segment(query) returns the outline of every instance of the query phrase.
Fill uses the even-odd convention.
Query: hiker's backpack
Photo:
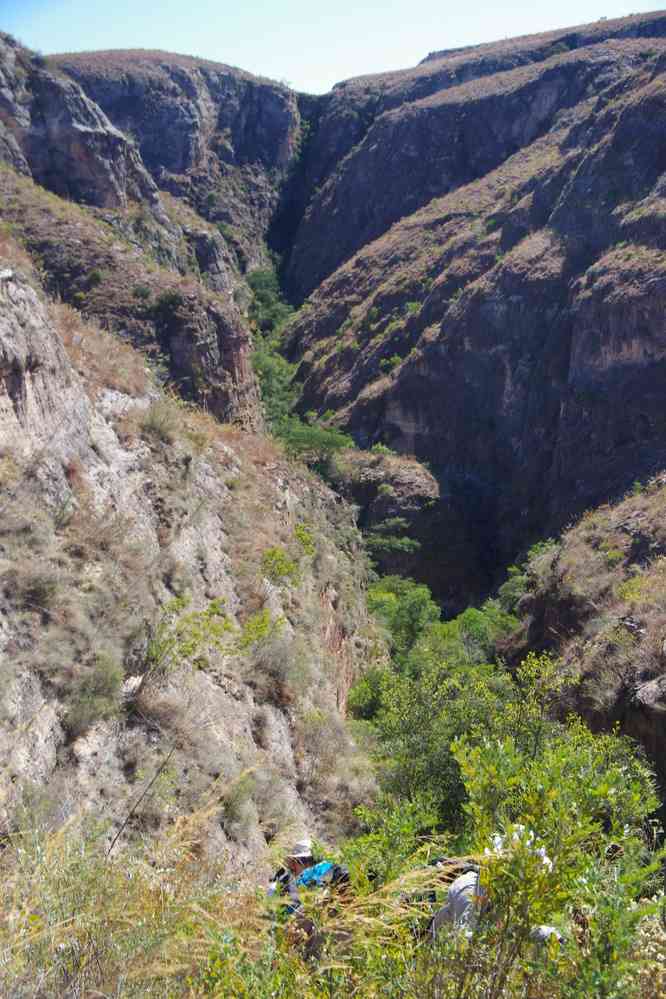
[[[342,887],[349,883],[349,873],[347,868],[329,861],[321,861],[303,871],[296,880],[297,887],[318,888],[328,886]]]

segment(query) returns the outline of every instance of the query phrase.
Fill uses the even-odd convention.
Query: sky
[[[478,43],[657,9],[653,3],[641,4],[636,0],[560,0],[555,4],[534,0],[474,0],[473,4],[462,0],[329,0],[324,6],[311,0],[125,0],[0,0],[0,27],[33,49],[49,53],[121,48],[150,48],[201,56],[288,83],[297,90],[313,93],[327,92],[334,83],[353,76],[413,66],[433,50]]]

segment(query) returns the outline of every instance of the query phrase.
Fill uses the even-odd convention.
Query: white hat
[[[286,856],[291,859],[303,859],[312,857],[312,839],[306,838],[295,843],[292,850]]]

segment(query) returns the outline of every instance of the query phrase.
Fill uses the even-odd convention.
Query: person
[[[431,919],[428,929],[430,936],[434,939],[441,928],[447,925],[464,933],[467,937],[471,937],[476,929],[481,917],[488,914],[490,909],[490,901],[487,891],[480,883],[480,871],[477,865],[470,865],[469,869],[456,878],[449,886],[446,903]],[[532,927],[529,936],[531,941],[539,945],[549,946],[552,940],[561,945],[564,941],[563,935],[554,927],[546,924],[540,924]]]
[[[306,958],[317,958],[321,951],[324,939],[312,920],[302,912],[303,906],[299,893],[299,889],[332,887],[344,892],[349,884],[349,872],[346,868],[330,860],[314,861],[312,842],[308,837],[295,843],[292,849],[285,857],[283,867],[279,868],[269,884],[268,897],[283,896],[284,900],[282,911],[283,916],[290,919],[291,930],[290,936],[294,945],[302,947]]]
[[[291,915],[297,912],[302,906],[298,892],[297,880],[303,872],[314,865],[311,839],[306,838],[297,842],[289,853],[285,856],[284,865],[277,870],[270,881],[267,893],[269,897],[284,896],[288,899],[285,903],[284,910],[285,915]]]
[[[309,888],[322,888],[331,886],[344,891],[349,884],[349,873],[347,869],[331,860],[326,859],[315,862],[311,838],[306,837],[296,842],[284,860],[284,865],[274,875],[269,885],[268,892],[269,898],[278,895],[285,896],[285,911],[288,916],[299,911],[302,905],[298,889]]]
[[[480,916],[488,907],[488,898],[486,890],[480,883],[480,872],[478,866],[476,864],[453,880],[448,889],[446,902],[433,916],[428,927],[428,933],[434,939],[441,928],[447,925],[464,932],[467,936],[471,936],[476,928]]]

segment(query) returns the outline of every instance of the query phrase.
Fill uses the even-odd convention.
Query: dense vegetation
[[[660,829],[653,816],[658,803],[654,779],[637,747],[615,732],[594,735],[579,718],[557,718],[564,680],[558,663],[546,654],[531,654],[512,672],[495,660],[497,642],[517,626],[516,618],[494,599],[445,623],[426,586],[394,576],[374,580],[368,602],[385,630],[392,658],[360,679],[350,697],[360,737],[372,736],[382,788],[377,800],[357,810],[361,833],[339,847],[339,857],[351,868],[352,890],[342,898],[307,897],[306,911],[317,927],[316,938],[299,938],[298,922],[286,920],[256,890],[257,874],[231,881],[220,862],[199,860],[201,814],[179,821],[170,836],[112,857],[105,855],[105,829],[83,822],[49,834],[28,810],[3,855],[5,885],[12,902],[12,919],[0,928],[4,981],[24,987],[38,974],[46,994],[82,995],[91,989],[121,995],[199,995],[252,997],[412,996],[491,999],[514,997],[635,999],[664,995],[664,935],[660,925]],[[432,891],[440,903],[459,868],[453,858],[438,869],[427,862],[434,856],[475,858],[492,904],[473,934],[443,930],[434,941],[424,931],[436,904],[424,901]],[[530,936],[534,925],[554,924],[564,942],[537,945]],[[523,569],[510,575],[514,591]]]
[[[316,420],[303,421],[292,412],[298,397],[298,385],[294,382],[295,368],[280,352],[282,335],[285,326],[294,311],[283,299],[276,270],[272,268],[251,272],[247,278],[253,294],[253,299],[249,314],[255,329],[256,344],[253,356],[253,365],[259,381],[266,419],[270,429],[284,443],[288,453],[303,460],[326,475],[331,457],[336,451],[351,446],[352,442],[349,436]]]
[[[459,671],[439,665],[449,711],[440,713],[440,756],[425,743],[420,749],[432,767],[431,775],[416,771],[411,788],[359,811],[366,831],[341,850],[352,871],[353,893],[336,903],[309,898],[306,909],[319,928],[317,954],[306,959],[295,925],[272,913],[249,884],[228,881],[220,867],[197,859],[198,816],[182,821],[167,840],[121,857],[105,856],[100,828],[73,825],[50,837],[29,823],[9,840],[3,859],[6,892],[12,899],[12,919],[1,926],[3,973],[18,995],[38,975],[46,994],[83,995],[93,989],[121,995],[311,996],[561,997],[622,999],[662,995],[656,955],[662,945],[655,903],[642,900],[658,889],[655,829],[648,818],[658,803],[649,769],[627,741],[613,734],[595,736],[579,721],[554,722],[549,711],[560,687],[556,667],[548,658],[531,656],[514,677],[490,678],[477,669],[463,683]],[[434,943],[423,932],[429,912],[422,899],[429,889],[441,893],[456,871],[426,866],[434,851],[477,857],[493,906],[472,936],[443,931]],[[564,935],[564,944],[536,945],[529,936],[533,925],[553,922]],[[398,702],[389,696],[386,710],[399,711]],[[434,803],[428,792],[436,789],[441,799]]]

